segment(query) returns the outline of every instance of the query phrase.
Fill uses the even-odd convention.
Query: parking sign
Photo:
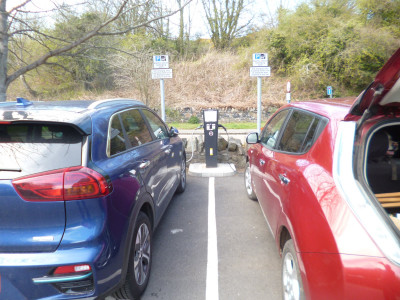
[[[254,53],[253,56],[253,66],[261,67],[265,67],[268,66],[268,54],[266,53]]]
[[[153,58],[153,68],[156,69],[165,68],[169,68],[169,59],[168,55],[154,55]]]

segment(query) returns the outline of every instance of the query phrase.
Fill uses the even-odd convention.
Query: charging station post
[[[203,119],[204,123],[203,127],[204,129],[204,142],[205,152],[206,168],[214,168],[218,166],[218,110],[214,109],[209,109],[207,110],[203,110]]]

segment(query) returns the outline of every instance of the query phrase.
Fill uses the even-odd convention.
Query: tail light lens
[[[40,173],[15,179],[12,182],[15,189],[22,198],[27,201],[58,201],[94,198],[108,195],[112,191],[112,187],[102,175],[95,171],[86,167],[79,166]]]

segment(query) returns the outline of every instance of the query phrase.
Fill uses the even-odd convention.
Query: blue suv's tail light
[[[22,198],[27,201],[55,201],[74,200],[94,198],[105,196],[109,194],[112,190],[112,187],[102,175],[95,171],[86,167],[78,166],[79,167],[74,167],[50,171],[31,175],[14,179],[12,182],[15,189]]]

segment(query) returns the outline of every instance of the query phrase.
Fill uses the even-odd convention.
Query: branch
[[[56,66],[61,68],[65,71],[71,74],[73,74],[73,72],[72,71],[68,69],[64,66],[60,64],[51,62],[46,62],[45,65]]]
[[[99,32],[98,35],[105,36],[116,35],[120,35],[125,34],[135,29],[146,26],[153,22],[157,21],[164,18],[167,18],[175,14],[179,11],[185,8],[192,0],[188,0],[182,7],[165,15],[159,16],[138,25],[129,27],[125,30],[116,32]]]
[[[45,63],[50,57],[57,56],[70,50],[76,47],[95,36],[99,34],[99,31],[114,21],[119,17],[128,1],[129,0],[124,0],[124,1],[115,15],[111,18],[105,22],[97,26],[92,30],[79,39],[61,48],[50,51],[40,58],[34,62],[16,71],[7,77],[6,83],[6,87],[13,81],[21,75]]]
[[[52,50],[47,53],[35,61],[30,64],[23,67],[17,70],[6,78],[6,87],[17,78],[23,74],[32,70],[43,64],[45,64],[50,57],[60,56],[69,51],[84,43],[90,39],[96,36],[119,35],[124,34],[128,32],[141,27],[146,26],[155,21],[171,16],[188,5],[192,0],[188,0],[181,8],[165,15],[157,17],[145,22],[138,25],[129,27],[125,30],[116,32],[102,32],[100,31],[120,17],[124,13],[123,11],[127,4],[129,0],[123,0],[123,2],[114,16],[109,19],[103,23],[97,26],[92,30],[87,33],[80,38],[68,44],[63,47]]]
[[[9,11],[8,10],[8,14],[10,14],[15,11],[17,11],[22,7],[26,5],[28,3],[32,1],[30,0],[26,0],[26,1],[17,6],[13,8]]]

